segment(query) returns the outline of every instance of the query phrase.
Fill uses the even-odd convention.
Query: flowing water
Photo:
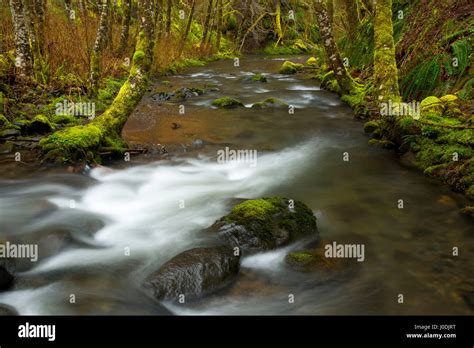
[[[463,296],[474,288],[474,230],[472,222],[458,212],[465,200],[447,188],[429,180],[417,171],[403,167],[392,152],[368,146],[361,123],[354,119],[350,109],[341,103],[336,95],[320,89],[318,82],[305,75],[287,76],[275,74],[283,60],[262,56],[251,56],[241,59],[239,68],[231,61],[219,61],[168,78],[169,82],[154,84],[126,125],[123,136],[132,143],[159,144],[169,150],[165,159],[157,161],[146,155],[135,157],[129,162],[117,162],[106,168],[93,169],[88,175],[64,173],[65,169],[44,169],[32,173],[15,167],[4,167],[0,184],[0,240],[39,244],[39,261],[18,260],[18,280],[13,289],[0,293],[0,302],[13,306],[22,314],[159,314],[169,312],[182,314],[473,314]],[[198,302],[181,305],[155,302],[139,286],[147,275],[179,252],[206,244],[206,237],[201,231],[227,212],[233,198],[250,198],[278,195],[301,200],[315,211],[322,240],[365,244],[365,262],[353,261],[349,271],[325,278],[320,275],[291,271],[283,262],[286,253],[301,246],[295,245],[243,258],[240,276],[230,287]],[[232,149],[258,150],[257,166],[246,163],[217,163],[215,154],[226,146]],[[159,102],[153,97],[158,92],[184,87],[205,87],[213,90],[180,102]],[[212,99],[229,95],[243,101],[247,108],[223,110],[211,108]],[[268,97],[278,98],[295,107],[294,115],[286,107],[255,110],[250,105]],[[269,83],[251,82],[249,76],[257,71],[266,74]],[[459,247],[459,256],[452,256],[454,247]],[[398,199],[403,199],[403,210],[398,207]],[[179,113],[180,104],[185,106],[184,114]],[[397,303],[401,293],[405,303]]]

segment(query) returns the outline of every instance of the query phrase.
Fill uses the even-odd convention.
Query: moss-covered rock
[[[200,88],[196,88],[192,87],[191,88],[183,87],[185,88],[180,88],[175,91],[174,93],[174,97],[179,101],[183,101],[187,99],[192,97],[197,96],[204,94],[204,90]]]
[[[295,50],[297,50],[304,53],[309,52],[310,50],[307,46],[302,40],[298,39],[297,38],[291,47]]]
[[[281,74],[294,74],[302,70],[304,66],[302,65],[304,64],[294,63],[290,61],[285,61],[282,65],[278,72]]]
[[[236,99],[229,97],[223,97],[221,98],[215,99],[212,103],[213,106],[220,108],[230,108],[243,107],[244,105],[243,103]]]
[[[367,134],[371,135],[376,131],[380,129],[380,122],[373,120],[371,121],[369,121],[364,124],[364,132]]]
[[[258,73],[257,74],[253,74],[251,77],[252,82],[253,81],[266,83],[267,81],[267,79],[265,75]]]
[[[50,121],[45,115],[40,114],[34,117],[30,124],[29,129],[28,129],[30,133],[46,133],[52,131],[54,128],[53,124]]]
[[[420,106],[422,115],[426,115],[428,114],[438,116],[442,116],[444,109],[444,107],[440,99],[434,96],[431,96],[426,98],[421,102]]]
[[[312,57],[308,58],[305,64],[309,66],[310,66],[314,67],[318,65],[318,62],[316,58],[315,57]]]
[[[262,109],[270,107],[286,107],[289,105],[288,104],[281,100],[276,98],[270,97],[261,102],[254,103],[251,108]]]
[[[272,197],[245,201],[235,206],[228,215],[215,222],[211,229],[217,232],[218,236],[232,245],[249,251],[264,250],[270,250],[304,237],[318,237],[316,219],[312,211],[303,203],[299,201],[293,201],[286,198],[278,197]]]

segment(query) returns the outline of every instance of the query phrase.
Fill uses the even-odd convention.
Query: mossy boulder
[[[446,95],[440,98],[441,103],[442,102],[444,109],[444,116],[453,118],[457,118],[462,116],[462,112],[459,107],[459,99],[457,96],[453,95]]]
[[[315,57],[312,57],[308,58],[305,64],[309,66],[310,66],[314,67],[318,65],[318,62],[316,58]]]
[[[380,123],[377,121],[369,121],[364,124],[364,132],[367,134],[371,135],[380,129]]]
[[[267,81],[267,79],[265,75],[258,73],[257,74],[253,74],[251,77],[251,81],[261,82],[266,83]]]
[[[254,103],[251,108],[262,109],[270,107],[286,107],[289,105],[288,104],[281,100],[276,98],[270,97],[261,102]]]
[[[304,66],[302,65],[304,64],[294,63],[290,61],[285,61],[282,65],[278,72],[281,74],[294,74],[302,70]]]
[[[420,106],[422,115],[427,115],[442,116],[444,109],[443,103],[442,102],[439,98],[432,96],[426,98],[421,102]]]
[[[34,117],[29,126],[28,131],[31,133],[46,133],[52,131],[54,128],[53,124],[50,121],[45,115],[40,114]]]
[[[222,288],[229,284],[239,272],[240,264],[240,253],[235,253],[233,248],[229,246],[214,246],[205,248],[196,248],[182,252],[167,262],[155,272],[149,275],[145,281],[144,286],[152,291],[155,298],[159,300],[166,300],[177,301],[180,295],[184,295],[186,300],[199,298]]]
[[[233,108],[242,107],[244,106],[243,103],[236,99],[229,97],[223,97],[221,98],[215,99],[212,103],[213,106],[220,108]]]
[[[294,50],[299,51],[305,53],[310,51],[310,50],[305,43],[301,40],[297,39],[293,44],[291,47]]]
[[[316,219],[310,208],[300,201],[295,201],[281,197],[274,197],[249,200],[247,200],[233,207],[230,213],[214,223],[210,230],[217,232],[218,237],[227,242],[244,250],[251,251],[271,250],[287,244],[304,237],[318,237],[318,232],[316,223]]]
[[[56,124],[63,125],[73,125],[78,123],[78,118],[74,116],[70,115],[53,115],[51,119],[52,122]]]

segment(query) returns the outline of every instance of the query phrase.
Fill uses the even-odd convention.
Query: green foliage
[[[458,65],[455,69],[456,75],[462,76],[464,73],[469,64],[469,56],[471,48],[470,47],[469,40],[465,39],[464,40],[460,40],[453,43],[451,47],[452,47],[453,55],[458,61]]]
[[[294,74],[302,70],[304,66],[303,64],[295,63],[294,63],[290,61],[285,61],[279,70],[280,75],[281,74]]]
[[[437,55],[432,58],[427,60],[414,68],[410,73],[402,78],[400,86],[402,95],[404,100],[413,100],[425,97],[431,95],[434,90],[437,86],[441,73],[439,61],[442,55]]]

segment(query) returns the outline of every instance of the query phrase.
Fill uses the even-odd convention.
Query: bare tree
[[[101,11],[100,20],[96,35],[95,43],[91,54],[90,61],[90,95],[96,95],[97,93],[100,76],[100,55],[104,48],[106,44],[107,35],[108,29],[107,27],[109,22],[108,20],[109,10],[108,8],[109,4],[109,0],[101,0]]]
[[[120,37],[120,41],[119,46],[117,50],[117,54],[120,55],[123,53],[126,48],[128,41],[129,34],[130,28],[131,18],[132,0],[123,0],[122,5],[123,9],[122,26]]]
[[[33,69],[33,57],[29,41],[30,40],[28,31],[27,20],[25,17],[25,11],[23,2],[20,0],[10,0],[10,10],[14,27],[15,49],[15,64],[17,77],[21,79],[27,79],[32,77]]]

